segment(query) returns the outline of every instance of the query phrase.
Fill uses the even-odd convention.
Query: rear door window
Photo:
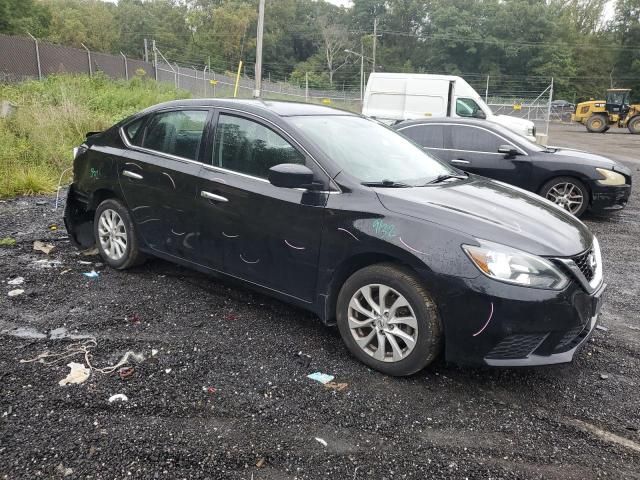
[[[493,133],[481,128],[466,126],[454,126],[451,137],[452,149],[457,150],[471,151],[491,153],[497,153],[499,146],[508,143]]]
[[[420,145],[426,148],[444,148],[444,127],[441,125],[415,125],[401,130],[401,133]]]
[[[279,164],[288,163],[305,164],[305,157],[281,136],[270,129],[254,121],[230,115],[221,114],[216,128],[212,164],[218,167],[256,177],[267,179],[269,168]]]
[[[164,153],[192,160],[197,160],[198,153],[207,119],[208,111],[204,110],[178,110],[155,114],[147,126],[142,147]]]

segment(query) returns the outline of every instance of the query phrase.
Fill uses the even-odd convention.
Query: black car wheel
[[[640,115],[639,115],[630,119],[628,123],[628,127],[629,131],[633,134],[640,134]]]
[[[94,234],[97,247],[104,261],[113,268],[123,270],[140,263],[143,259],[138,249],[136,234],[129,212],[123,204],[115,199],[107,199],[98,206],[94,218]]]
[[[398,376],[410,375],[422,369],[434,360],[441,350],[442,328],[435,303],[417,277],[407,269],[391,264],[378,264],[358,270],[345,282],[339,294],[337,304],[337,322],[341,337],[353,355],[367,365],[386,374]]]
[[[608,123],[607,119],[605,115],[595,114],[588,118],[586,123],[586,127],[589,132],[596,133],[601,133],[607,130]]]
[[[560,206],[578,218],[585,212],[588,207],[589,201],[589,193],[584,183],[577,179],[570,177],[557,177],[547,182],[540,191],[540,195]]]

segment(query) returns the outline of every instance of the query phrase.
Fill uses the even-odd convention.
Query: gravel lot
[[[411,478],[422,479],[539,479],[640,478],[640,240],[640,195],[637,187],[626,210],[610,218],[587,218],[586,223],[598,235],[604,252],[608,291],[600,322],[608,330],[598,330],[573,364],[546,368],[501,370],[461,369],[441,361],[411,378],[397,379],[370,370],[349,356],[335,329],[324,327],[311,315],[247,290],[156,259],[126,273],[102,268],[99,257],[81,256],[67,241],[60,210],[52,212],[53,198],[20,198],[0,203],[0,237],[13,236],[18,244],[0,249],[0,383],[0,478],[192,478],[291,479],[296,478],[371,479]],[[58,384],[69,372],[68,361],[82,362],[82,354],[51,365],[19,362],[48,351],[54,354],[82,341],[69,335],[94,336],[97,344],[91,351],[91,363],[98,368],[114,364],[129,350],[144,355],[129,378],[94,371],[84,384],[64,386]],[[550,145],[571,145],[610,154],[630,164],[640,181],[640,137],[627,134],[588,135],[580,127],[562,126],[551,130]],[[332,374],[347,387],[337,392],[305,377],[315,371]],[[50,255],[32,250],[35,239],[55,245]],[[108,403],[109,397],[123,393],[129,401]],[[6,283],[20,275],[26,280],[17,287]],[[96,280],[81,275],[94,269],[100,274]],[[23,295],[8,297],[9,290],[24,288]],[[309,366],[296,353],[310,355]]]

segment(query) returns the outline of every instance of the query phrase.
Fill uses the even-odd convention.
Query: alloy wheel
[[[100,216],[98,224],[98,231],[100,244],[105,255],[114,261],[118,261],[122,259],[126,252],[128,239],[125,224],[120,215],[114,209],[105,209]]]
[[[584,202],[584,197],[580,188],[574,184],[567,182],[562,182],[551,187],[547,193],[546,198],[560,206],[574,215],[580,210]]]
[[[369,284],[359,289],[352,297],[349,303],[348,314],[348,323],[350,331],[356,343],[362,350],[375,359],[384,362],[397,362],[407,357],[413,350],[416,345],[418,334],[418,326],[415,314],[411,306],[405,297],[393,288],[382,284]]]

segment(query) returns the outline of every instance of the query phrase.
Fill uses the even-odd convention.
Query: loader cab
[[[605,107],[607,112],[610,114],[617,114],[623,117],[629,112],[630,98],[630,89],[607,89],[606,103]]]

